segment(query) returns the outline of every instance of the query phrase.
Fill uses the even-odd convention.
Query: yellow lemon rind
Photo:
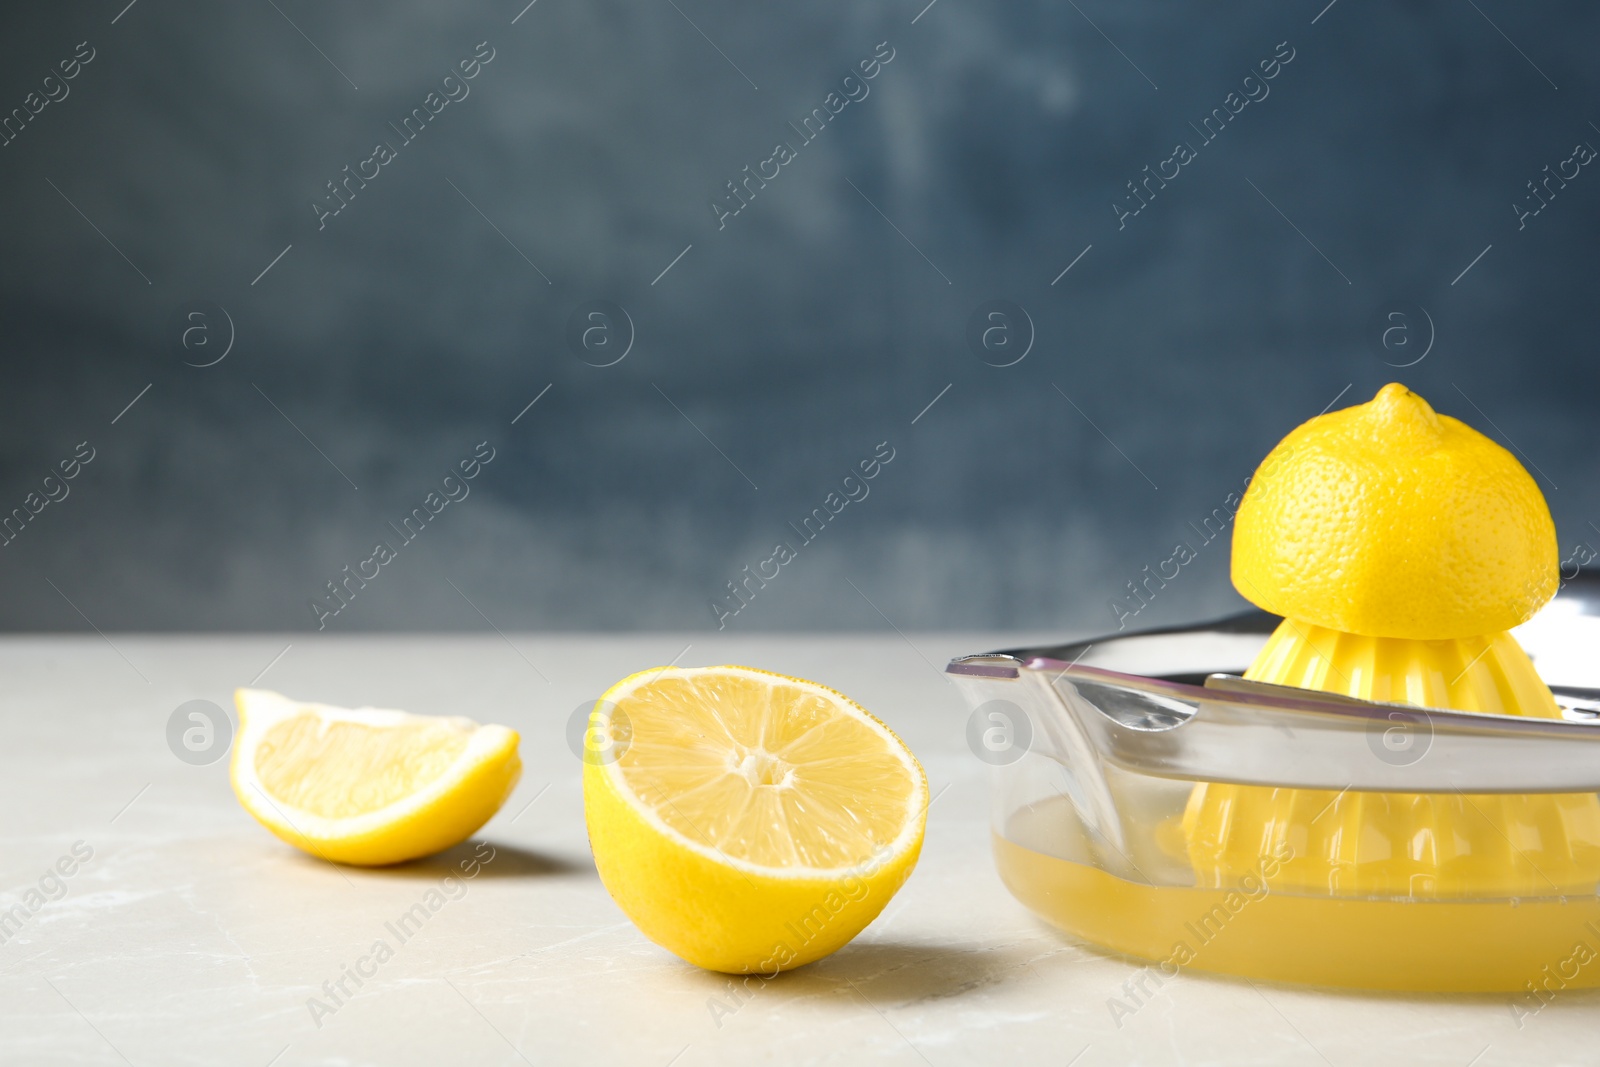
[[[1368,402],[1318,416],[1296,427],[1273,448],[1253,476],[1235,517],[1231,577],[1238,592],[1264,610],[1338,631],[1374,637],[1431,640],[1466,638],[1508,630],[1528,620],[1557,591],[1559,553],[1553,521],[1537,484],[1514,455],[1464,422],[1434,412],[1424,399],[1394,382]]]
[[[592,850],[603,885],[628,917],[652,941],[695,966],[718,972],[774,974],[813,962],[839,949],[872,923],[909,876],[920,855],[922,825],[904,847],[881,862],[821,876],[815,873],[756,868],[725,856],[709,857],[706,849],[671,830],[621,796],[602,766],[588,765],[584,771],[585,810]]]

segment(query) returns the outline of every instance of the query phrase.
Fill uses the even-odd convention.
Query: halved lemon
[[[293,701],[275,692],[241,688],[234,693],[241,726],[232,756],[230,780],[240,802],[261,824],[284,841],[328,861],[366,866],[391,864],[427,855],[461,842],[491,818],[510,795],[520,776],[519,735],[505,726],[481,725],[466,718],[421,716],[391,709],[349,709]]]
[[[625,913],[652,940],[699,967],[734,973],[775,973],[819,959],[847,943],[873,920],[908,877],[920,853],[928,801],[926,778],[914,756],[890,729],[850,699],[816,683],[746,667],[656,668],[623,678],[597,701],[585,742],[584,797],[590,841],[601,880]]]

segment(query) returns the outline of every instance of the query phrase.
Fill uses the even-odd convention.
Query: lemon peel
[[[1424,399],[1398,383],[1390,383],[1369,402],[1316,417],[1293,430],[1266,457],[1240,503],[1233,539],[1232,578],[1239,593],[1266,611],[1346,633],[1427,640],[1469,637],[1509,630],[1530,618],[1554,594],[1559,582],[1558,548],[1553,521],[1536,483],[1512,454],[1459,420],[1435,412]]]

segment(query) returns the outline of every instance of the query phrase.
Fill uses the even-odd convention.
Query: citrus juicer
[[[1570,987],[1600,987],[1600,962],[1571,966],[1576,945],[1600,949],[1600,895],[1595,884],[1449,895],[1402,889],[1282,883],[1292,842],[1209,879],[1195,868],[1182,827],[1192,794],[1201,784],[1317,791],[1329,796],[1529,797],[1600,792],[1600,578],[1600,571],[1583,571],[1515,635],[1549,682],[1562,716],[1557,719],[1482,714],[1367,700],[1248,681],[1240,677],[1281,622],[1261,610],[1194,627],[1121,634],[1058,646],[1013,649],[955,659],[946,671],[995,743],[984,752],[992,766],[991,830],[997,866],[1008,890],[1040,917],[1080,939],[1147,961],[1170,975],[1189,968],[1298,983],[1371,989],[1522,992],[1556,978]],[[1487,857],[1494,844],[1481,835],[1471,841]],[[1305,820],[1319,829],[1329,818],[1313,810]]]
[[[1369,402],[1320,416],[1296,428],[1271,451],[1252,480],[1235,522],[1232,561],[1234,584],[1252,603],[1285,617],[1243,676],[1250,680],[1467,712],[1557,718],[1557,704],[1508,628],[1526,620],[1550,597],[1557,583],[1556,538],[1549,511],[1534,481],[1510,453],[1399,384],[1389,384]],[[1344,884],[1356,891],[1456,896],[1485,892],[1525,893],[1592,885],[1600,878],[1600,799],[1591,793],[1538,796],[1351,794],[1214,785],[1196,787],[1184,816],[1185,839],[1198,876],[1219,886],[1279,845],[1295,850],[1283,863],[1282,882],[1315,888]]]
[[[1233,583],[1264,611],[1213,627],[1114,637],[1087,644],[964,658],[948,668],[975,707],[975,724],[1003,724],[1012,749],[989,754],[998,765],[995,852],[1008,887],[1047,919],[1095,943],[1154,960],[1168,973],[1187,967],[1328,985],[1439,990],[1532,989],[1557,967],[1561,985],[1600,985],[1600,963],[1584,972],[1574,946],[1600,942],[1600,732],[1587,716],[1595,694],[1565,685],[1554,695],[1510,630],[1533,614],[1556,587],[1555,533],[1539,490],[1508,452],[1394,384],[1368,403],[1316,418],[1287,436],[1259,468],[1235,520]],[[1570,640],[1599,598],[1560,597],[1531,628],[1535,657]]]

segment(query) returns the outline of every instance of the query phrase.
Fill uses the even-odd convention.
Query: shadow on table
[[[1014,964],[997,958],[994,953],[961,946],[859,941],[846,946],[832,956],[796,972],[847,984],[874,1004],[896,1004],[953,997],[978,988],[999,983],[1016,970]]]
[[[952,997],[982,986],[1003,981],[1005,968],[991,964],[992,955],[971,948],[875,942],[850,944],[827,958],[768,979],[758,974],[741,975],[704,971],[685,964],[685,975],[707,992],[706,1005],[714,1020],[731,1014],[749,999],[769,989],[785,998],[817,999],[823,1003],[849,1004],[849,1011],[862,1011],[862,1002],[877,1008]]]
[[[436,881],[447,875],[478,880],[508,878],[533,878],[580,874],[596,875],[592,862],[577,863],[566,858],[493,841],[470,840],[424,858],[373,870],[386,876],[432,880]]]

